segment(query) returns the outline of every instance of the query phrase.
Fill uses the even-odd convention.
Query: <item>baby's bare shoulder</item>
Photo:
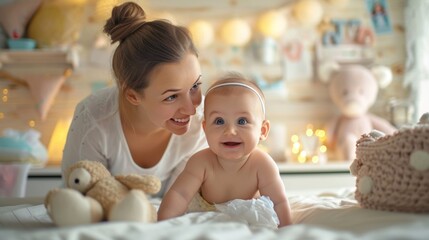
[[[255,149],[255,151],[251,154],[249,163],[256,167],[258,168],[256,169],[261,169],[272,170],[277,171],[278,167],[276,163],[272,157],[267,153],[259,149]]]
[[[187,165],[190,166],[204,166],[208,164],[215,155],[214,154],[209,148],[208,148],[201,150],[193,155],[191,157],[188,161]]]
[[[250,156],[250,159],[257,162],[267,164],[272,164],[276,162],[274,160],[267,152],[263,151],[262,150],[257,148],[257,149],[254,150]]]

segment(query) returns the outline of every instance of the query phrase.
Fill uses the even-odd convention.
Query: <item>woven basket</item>
[[[361,206],[365,208],[382,210],[408,212],[429,212],[429,114],[424,114],[419,123],[413,126],[402,128],[392,135],[383,136],[380,132],[373,132],[364,135],[357,141],[356,148],[356,158],[351,166],[351,173],[356,176],[356,186],[355,197]]]

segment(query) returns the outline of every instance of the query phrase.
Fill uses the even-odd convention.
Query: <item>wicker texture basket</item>
[[[385,135],[379,132],[372,132],[369,134],[365,134],[357,141],[356,148],[356,158],[351,166],[351,173],[356,176],[356,186],[355,197],[361,206],[365,208],[382,210],[408,212],[429,212],[429,113],[423,115],[418,124],[411,126],[402,128],[392,135]]]

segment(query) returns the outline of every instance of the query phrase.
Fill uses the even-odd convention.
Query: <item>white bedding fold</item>
[[[107,222],[81,226],[64,228],[59,228],[50,223],[45,211],[43,205],[24,205],[5,207],[0,207],[0,239],[64,239],[79,240],[116,239],[206,239],[313,239],[368,239],[372,240],[389,239],[426,239],[429,234],[429,214],[411,214],[370,210],[359,207],[349,192],[309,196],[293,196],[289,198],[292,208],[294,225],[275,230],[259,226],[250,226],[245,223],[235,220],[227,214],[216,212],[198,212],[190,213],[180,217],[152,224],[147,224],[124,222]],[[25,216],[18,221],[13,222],[11,216],[17,216],[25,211],[32,212],[34,218],[27,218],[28,222],[24,222]]]

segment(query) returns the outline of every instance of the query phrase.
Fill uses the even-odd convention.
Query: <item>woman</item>
[[[207,145],[201,126],[202,116],[202,109],[198,108],[202,100],[200,87],[201,81],[201,72],[196,49],[186,29],[161,20],[147,21],[144,10],[136,3],[128,2],[113,8],[111,18],[107,20],[103,30],[111,37],[112,44],[119,42],[112,59],[112,66],[117,86],[99,91],[83,100],[76,108],[65,146],[62,163],[63,172],[72,163],[85,159],[102,162],[113,175],[124,173],[150,174],[159,177],[164,185],[158,196],[161,196],[181,171],[191,155]]]

